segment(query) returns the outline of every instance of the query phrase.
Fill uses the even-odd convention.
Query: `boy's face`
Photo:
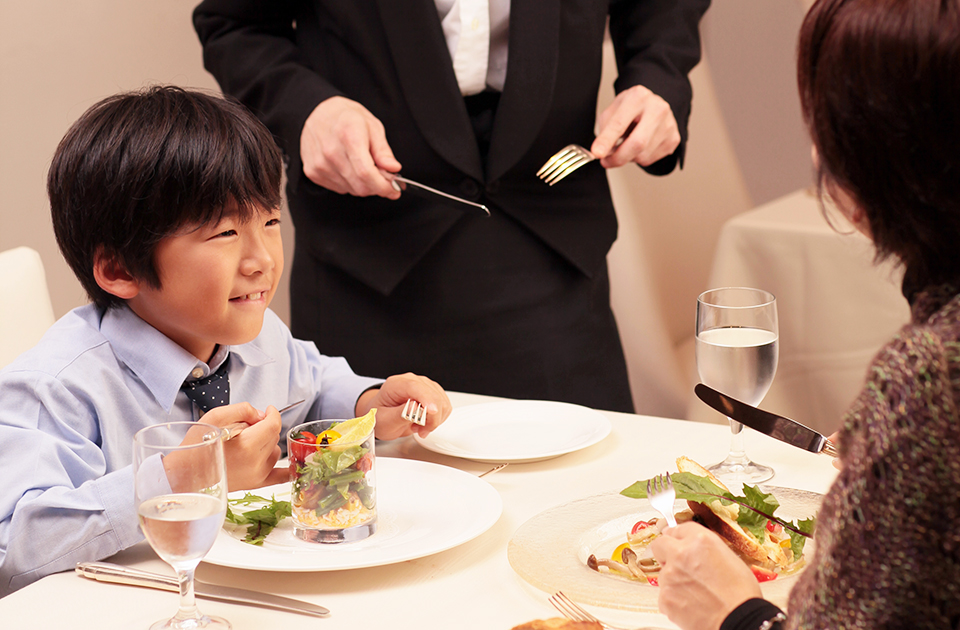
[[[155,253],[155,263],[161,285],[159,289],[140,283],[138,293],[127,302],[135,313],[202,361],[209,361],[217,344],[234,345],[250,342],[260,333],[265,310],[273,298],[283,271],[283,254],[280,227],[280,210],[261,210],[243,224],[235,213],[227,213],[219,223],[187,228],[162,240]]]

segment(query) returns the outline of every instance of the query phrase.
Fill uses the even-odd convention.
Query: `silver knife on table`
[[[838,456],[836,445],[820,433],[796,421],[760,409],[732,398],[706,385],[700,383],[695,386],[695,393],[704,403],[730,418],[762,433],[796,447],[815,453],[820,453],[834,457]]]
[[[228,602],[245,604],[322,617],[326,617],[331,613],[328,609],[311,603],[285,597],[239,588],[215,585],[195,580],[195,597]],[[82,562],[76,564],[75,571],[78,575],[98,581],[146,587],[179,592],[179,585],[176,577],[158,574],[120,565],[103,562]]]

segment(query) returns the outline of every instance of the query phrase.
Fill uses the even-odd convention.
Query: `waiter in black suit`
[[[345,356],[358,373],[382,376],[408,370],[429,375],[447,389],[507,397],[566,401],[603,409],[633,412],[625,361],[610,304],[606,255],[616,236],[617,224],[604,168],[635,162],[652,174],[667,174],[682,162],[692,95],[687,75],[700,58],[698,23],[710,0],[204,0],[193,13],[206,64],[225,91],[250,107],[274,133],[288,158],[288,202],[296,229],[291,288],[293,334],[316,342],[323,353]],[[569,142],[588,146],[600,158],[550,188],[535,173],[550,156]],[[618,63],[615,102],[595,119],[607,17]],[[490,207],[492,214],[411,188],[399,193],[391,183],[395,173]]]

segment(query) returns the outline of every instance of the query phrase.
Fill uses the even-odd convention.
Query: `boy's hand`
[[[379,389],[366,391],[359,399],[356,406],[356,416],[362,416],[372,408],[377,408],[375,434],[377,438],[389,440],[417,433],[424,438],[449,416],[452,406],[445,392],[441,386],[428,378],[410,373],[388,377]],[[413,399],[423,404],[427,412],[425,426],[419,426],[401,418],[401,412],[408,399]]]
[[[275,407],[269,406],[265,412],[260,412],[248,403],[240,403],[213,408],[202,416],[202,422],[222,427],[239,422],[244,422],[251,426],[235,437],[224,442],[224,453],[229,491],[252,489],[289,481],[289,470],[285,468],[273,468],[281,455],[279,440],[281,425],[281,417]]]

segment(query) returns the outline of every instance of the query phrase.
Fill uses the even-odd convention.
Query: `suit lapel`
[[[511,8],[508,62],[506,80],[495,120],[488,160],[488,181],[496,180],[512,167],[526,151],[536,137],[549,111],[556,82],[559,52],[560,12],[560,0],[512,0]]]
[[[434,0],[378,0],[384,28],[405,98],[421,132],[433,149],[455,167],[478,180],[483,181],[483,166],[466,109],[458,88]]]

